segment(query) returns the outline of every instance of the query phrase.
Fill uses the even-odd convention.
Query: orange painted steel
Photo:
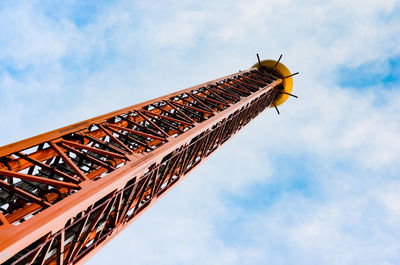
[[[150,206],[180,181],[214,151],[263,110],[271,105],[276,97],[282,93],[282,76],[277,76],[265,70],[254,67],[250,69],[97,117],[15,143],[0,148],[0,264],[82,264],[118,233],[139,216]]]

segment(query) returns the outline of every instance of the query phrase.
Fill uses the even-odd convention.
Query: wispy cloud
[[[398,64],[400,53],[400,7],[397,1],[261,1],[233,1],[124,1],[87,5],[72,1],[64,6],[50,2],[12,2],[0,5],[0,110],[3,114],[1,145],[41,132],[161,95],[249,67],[255,60],[254,55],[257,51],[265,58],[277,57],[284,52],[284,63],[293,71],[302,72],[295,80],[294,93],[301,97],[297,100],[291,99],[281,107],[282,115],[278,116],[273,110],[263,113],[177,187],[94,257],[88,264],[119,264],[128,261],[137,264],[356,264],[396,264],[400,257],[399,231],[400,227],[399,188],[400,134]]]

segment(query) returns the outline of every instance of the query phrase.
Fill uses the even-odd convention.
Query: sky
[[[92,265],[113,264],[194,264],[226,265],[247,264],[397,264],[400,257],[400,50],[400,2],[396,0],[348,0],[326,1],[318,0],[166,1],[5,1],[0,2],[0,112],[2,116],[0,146],[236,72],[248,68],[256,62],[256,52],[264,59],[276,59],[283,53],[282,62],[293,72],[301,72],[294,79],[294,92],[300,99],[291,98],[281,106],[279,117],[273,109],[267,109],[123,232],[116,237],[86,264]]]

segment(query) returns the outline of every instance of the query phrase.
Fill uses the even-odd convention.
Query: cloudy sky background
[[[294,92],[300,99],[290,99],[280,107],[281,115],[277,115],[274,110],[267,110],[241,131],[200,167],[96,255],[88,264],[195,264],[398,264],[400,253],[400,6],[399,0],[276,1],[258,0],[246,1],[63,1],[0,1],[0,112],[2,116],[0,145],[6,144],[248,68],[256,61],[256,52],[266,59],[277,58],[283,53],[283,62],[293,71],[301,72],[294,79]]]

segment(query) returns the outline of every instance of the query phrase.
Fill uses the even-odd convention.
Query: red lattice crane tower
[[[264,109],[272,106],[276,108],[290,96],[293,74],[279,61],[267,60],[258,62],[252,68],[193,87],[33,137],[0,148],[0,264],[82,264],[113,237],[133,221],[164,194],[183,179],[186,175]]]

